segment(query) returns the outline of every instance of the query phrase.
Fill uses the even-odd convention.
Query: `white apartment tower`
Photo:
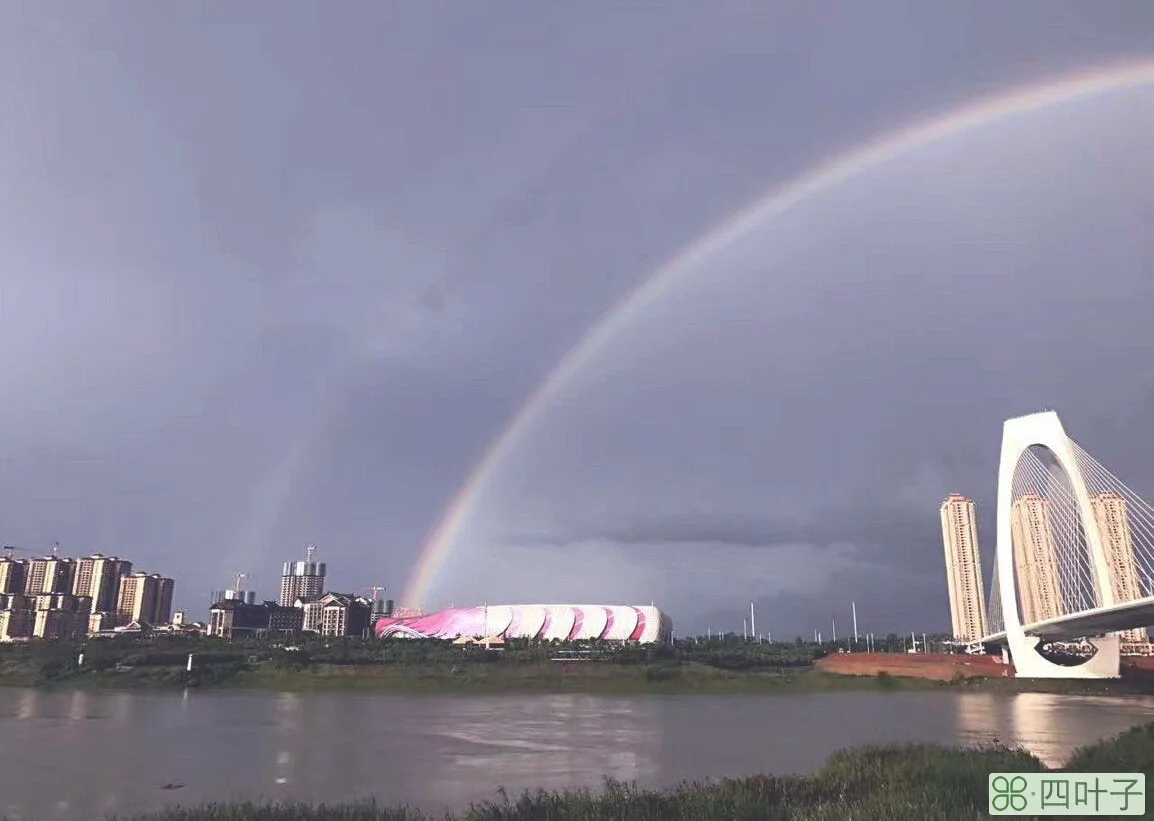
[[[959,494],[952,494],[944,500],[940,510],[946,565],[953,637],[960,641],[974,641],[988,634],[988,627],[977,535],[975,505],[972,500]]]
[[[1023,624],[1030,624],[1064,615],[1050,501],[1038,494],[1028,493],[1013,502],[1011,509],[1011,526],[1015,565],[1022,610]]]
[[[1111,586],[1116,604],[1133,601],[1143,596],[1137,564],[1134,556],[1132,535],[1128,512],[1128,503],[1126,499],[1112,492],[1103,492],[1092,497],[1091,504],[1109,568]],[[1118,632],[1121,640],[1131,642],[1144,642],[1148,641],[1146,628],[1137,628]]]

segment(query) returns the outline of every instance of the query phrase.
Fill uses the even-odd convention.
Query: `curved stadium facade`
[[[487,607],[455,608],[428,615],[408,618],[384,618],[376,621],[375,632],[379,638],[395,637],[448,639],[471,638],[527,639],[568,641],[591,640],[630,642],[648,644],[671,641],[672,623],[670,618],[655,607],[647,606],[579,605],[492,605]]]

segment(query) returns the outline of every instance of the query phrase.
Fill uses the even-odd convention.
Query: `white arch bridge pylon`
[[[1121,632],[1154,624],[1154,509],[1068,437],[1056,412],[1042,412],[1005,421],[998,478],[996,552],[988,612],[990,633],[980,641],[1007,649],[1017,676],[1028,678],[1119,678],[1121,663]],[[1045,642],[1085,639],[1096,649],[1092,657],[1078,665],[1059,664],[1039,652]]]

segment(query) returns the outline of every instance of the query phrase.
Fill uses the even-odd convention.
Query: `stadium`
[[[672,638],[672,620],[654,606],[574,605],[491,605],[468,608],[455,608],[423,616],[382,618],[376,622],[375,631],[378,638],[431,638],[447,640],[472,639],[482,640],[531,639],[546,641],[575,641],[590,640],[628,642],[643,644],[668,643]]]

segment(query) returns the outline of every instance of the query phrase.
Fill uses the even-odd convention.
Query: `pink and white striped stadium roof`
[[[555,640],[568,641],[591,640],[631,641],[641,643],[657,643],[671,630],[670,619],[653,606],[583,605],[491,605],[466,608],[455,608],[424,616],[403,618],[384,618],[377,621],[375,631],[379,638],[398,636],[417,638],[457,639],[462,637]]]

